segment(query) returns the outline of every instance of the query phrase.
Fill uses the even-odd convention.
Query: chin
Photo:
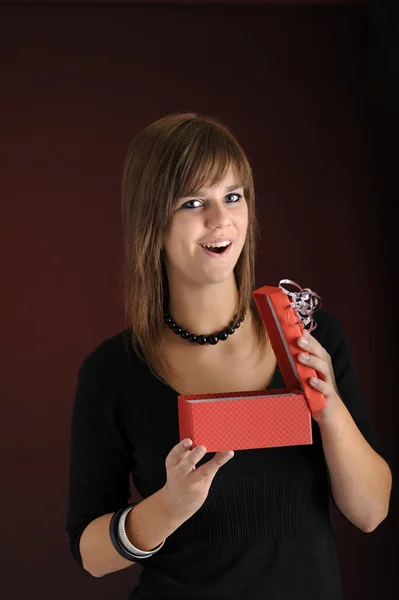
[[[205,273],[203,279],[204,283],[209,284],[217,284],[222,283],[230,279],[234,274],[234,269],[230,268],[227,271],[227,269],[222,272],[222,271],[210,273]]]

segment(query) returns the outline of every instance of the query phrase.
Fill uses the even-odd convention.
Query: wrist
[[[321,432],[334,428],[345,422],[349,414],[345,405],[339,396],[337,395],[329,399],[326,407],[320,410],[315,419],[319,426]]]
[[[178,527],[192,515],[187,514],[186,516],[184,509],[183,511],[179,500],[172,496],[166,483],[156,494],[158,498],[160,509],[165,518],[175,526]]]

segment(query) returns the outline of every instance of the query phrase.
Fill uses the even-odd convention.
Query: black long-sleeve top
[[[244,600],[342,600],[340,573],[329,518],[330,488],[318,424],[312,421],[313,443],[309,445],[235,451],[235,456],[217,472],[204,505],[168,538],[161,550],[151,557],[139,560],[143,568],[139,583],[130,596],[131,600]],[[127,329],[103,341],[85,357],[79,369],[71,423],[69,502],[66,525],[71,551],[82,567],[79,545],[80,536],[87,525],[101,515],[113,512],[127,504],[130,499],[129,475],[143,499],[158,491],[166,482],[165,457],[179,441],[177,399],[177,392],[161,381],[134,355]],[[386,459],[376,438],[345,334],[336,318],[321,310],[314,315],[318,325],[312,334],[330,354],[340,395],[360,430],[372,447]],[[278,366],[268,388],[272,389],[286,387]],[[207,453],[198,465],[212,458],[215,453]]]

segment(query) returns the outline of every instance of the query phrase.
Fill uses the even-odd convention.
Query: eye
[[[242,197],[242,195],[237,193],[231,193],[226,196],[226,199],[227,197],[229,203],[234,203],[239,202],[239,201]]]
[[[187,208],[190,209],[198,208],[201,204],[201,202],[195,198],[184,203],[180,208],[183,209]],[[198,203],[197,205],[193,205],[194,203]]]

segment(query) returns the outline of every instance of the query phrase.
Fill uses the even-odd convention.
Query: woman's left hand
[[[343,405],[337,389],[333,367],[330,355],[318,341],[304,328],[297,342],[299,347],[304,351],[298,355],[298,360],[303,364],[312,367],[317,373],[317,382],[311,377],[309,382],[313,388],[318,390],[325,396],[327,405],[326,407],[312,414],[313,419],[319,423],[330,419],[339,407]]]

